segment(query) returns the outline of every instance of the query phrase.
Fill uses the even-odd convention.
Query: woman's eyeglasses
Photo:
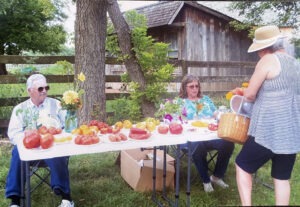
[[[47,91],[51,88],[48,86],[44,86],[46,87],[38,87],[37,91],[38,89],[38,92],[43,92],[43,90]]]
[[[187,85],[188,88],[192,89],[196,88],[197,90],[199,87],[199,85]]]

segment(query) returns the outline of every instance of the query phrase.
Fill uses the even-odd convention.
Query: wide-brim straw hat
[[[270,26],[264,26],[259,28],[255,30],[255,39],[254,37],[253,42],[251,45],[248,50],[248,53],[254,52],[272,46],[279,38],[283,38],[284,37],[277,26],[272,25]]]

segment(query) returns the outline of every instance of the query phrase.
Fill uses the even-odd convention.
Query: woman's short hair
[[[179,93],[179,97],[182,98],[187,98],[188,96],[186,88],[187,88],[187,84],[193,82],[193,81],[197,81],[199,86],[199,90],[197,95],[199,99],[200,98],[202,97],[200,81],[198,77],[193,75],[189,75],[191,74],[184,76],[182,80]]]

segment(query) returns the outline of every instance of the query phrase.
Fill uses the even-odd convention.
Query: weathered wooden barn
[[[136,9],[138,13],[144,14],[148,21],[148,33],[159,41],[168,42],[171,44],[172,53],[170,55],[179,59],[198,61],[256,61],[257,57],[247,53],[247,50],[252,41],[248,36],[247,32],[236,32],[229,26],[229,22],[234,20],[234,19],[219,12],[199,4],[195,1],[160,1],[162,2]]]
[[[180,60],[199,61],[209,61],[228,62],[232,61],[247,62],[257,61],[258,58],[256,54],[248,54],[247,50],[252,41],[248,36],[247,31],[239,32],[235,31],[229,26],[229,22],[235,20],[228,16],[204,6],[194,1],[162,1],[158,3],[136,9],[138,13],[144,14],[148,21],[148,33],[157,40],[170,43],[170,56]],[[203,74],[209,71],[201,70]],[[211,74],[213,72],[212,70],[208,73]]]
[[[178,67],[177,74],[180,75],[187,73],[191,73],[202,77],[235,76],[248,76],[253,73],[254,65],[243,64],[246,62],[255,62],[259,59],[256,53],[246,53],[252,41],[248,36],[248,31],[236,32],[229,26],[229,22],[235,20],[224,14],[197,3],[196,1],[161,1],[157,3],[135,9],[137,12],[145,15],[147,19],[148,34],[158,41],[170,43],[170,49],[169,56],[178,60],[191,61],[202,61],[202,63],[197,63],[183,67]],[[219,81],[212,82],[210,79],[208,84],[203,83],[203,89],[210,91],[217,91],[224,87],[229,88],[237,83],[228,84],[229,80],[223,84]],[[113,74],[121,73],[122,69],[114,67],[109,69]],[[240,61],[242,64],[235,64]]]

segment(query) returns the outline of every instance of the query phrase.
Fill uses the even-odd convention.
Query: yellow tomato
[[[81,129],[77,128],[71,131],[73,132],[70,133],[77,135],[81,135],[82,133]]]
[[[136,128],[145,129],[146,129],[146,122],[139,122],[136,124]]]
[[[88,128],[83,130],[82,131],[82,135],[92,135],[96,133],[92,130]]]
[[[81,124],[79,128],[82,130],[88,129],[90,127],[88,125],[84,124],[82,126]]]
[[[132,126],[132,124],[130,120],[124,120],[123,123],[123,127],[127,129],[130,129]]]
[[[153,122],[147,122],[146,125],[147,130],[151,131],[151,132],[155,130],[156,128],[156,124]]]
[[[160,125],[160,121],[161,120],[157,119],[155,121],[156,126]]]
[[[97,126],[96,126],[89,126],[89,129],[95,132],[96,134],[99,130]]]
[[[119,121],[115,123],[115,127],[122,129],[123,127],[123,123],[120,121]]]
[[[207,127],[208,125],[209,124],[201,121],[194,121],[190,124],[193,126],[198,127]]]

